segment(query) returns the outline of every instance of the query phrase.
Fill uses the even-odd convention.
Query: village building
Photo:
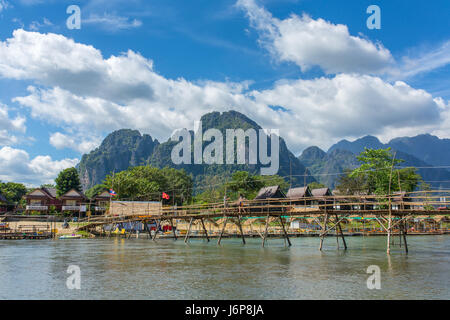
[[[290,188],[286,194],[287,198],[292,199],[304,198],[308,197],[312,197],[312,194],[310,189],[309,186],[304,187]]]
[[[56,192],[56,188],[48,188],[42,187],[44,188],[38,188],[32,191],[25,196],[26,204],[26,212],[29,213],[33,211],[43,212],[47,213],[53,206],[56,211],[61,211],[61,200],[57,199]]]
[[[62,201],[62,211],[65,212],[86,212],[87,210],[87,204],[88,200],[86,196],[81,192],[75,189],[72,189],[67,192],[58,198]]]
[[[281,186],[271,186],[269,187],[264,187],[260,189],[257,195],[254,199],[257,200],[271,199],[275,199],[286,198],[286,196],[282,191],[280,187]]]
[[[258,212],[262,214],[264,210],[263,207],[266,206],[270,206],[270,210],[273,212],[285,212],[284,203],[281,201],[277,201],[277,199],[281,199],[286,198],[286,196],[279,186],[271,186],[265,187],[260,189],[255,199],[254,197],[256,208],[249,211]]]
[[[101,214],[105,213],[108,208],[111,201],[111,195],[108,191],[104,191],[102,192],[92,199],[93,200],[94,208],[95,212]]]
[[[319,189],[315,189],[311,190],[312,197],[312,201],[311,204],[313,205],[317,205],[320,207],[318,208],[323,207],[329,209],[333,209],[334,200],[332,198],[333,194],[329,188],[317,188]]]

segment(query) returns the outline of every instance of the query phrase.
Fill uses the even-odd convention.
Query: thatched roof
[[[332,194],[329,188],[321,188],[317,189],[313,189],[311,192],[314,197],[318,197],[331,196]]]
[[[254,199],[257,200],[273,198],[284,198],[286,197],[282,191],[281,192],[280,186],[269,186],[271,187],[267,187],[261,188],[257,195]]]
[[[304,187],[290,188],[287,193],[287,198],[296,198],[311,197],[312,195],[309,187],[308,186]]]

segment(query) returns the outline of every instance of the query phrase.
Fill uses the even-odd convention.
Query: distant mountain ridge
[[[240,170],[248,171],[254,174],[260,174],[260,167],[268,167],[260,163],[254,164],[224,165],[190,164],[175,165],[172,161],[171,153],[174,146],[179,143],[170,140],[160,143],[149,135],[141,135],[138,130],[123,129],[114,132],[107,136],[98,148],[83,156],[78,168],[81,178],[83,188],[86,189],[102,182],[105,176],[113,172],[119,172],[131,167],[141,165],[149,165],[160,168],[167,167],[182,169],[193,175],[195,186],[206,184],[213,179],[229,177],[234,172]],[[246,130],[252,128],[256,130],[263,129],[258,124],[241,113],[234,111],[222,112],[213,112],[203,115],[201,119],[203,132],[211,128],[220,130],[225,138],[227,129],[241,129]],[[297,176],[305,174],[306,168],[300,161],[288,148],[284,140],[280,136],[280,151],[278,175],[286,177],[293,173],[292,183],[303,183],[305,178]],[[305,181],[308,183],[316,180],[309,176]],[[210,143],[205,142],[204,146]],[[195,134],[191,131],[191,136]]]
[[[288,149],[284,140],[280,136],[280,167],[278,175],[285,177],[292,176],[292,185],[302,185],[316,180],[334,189],[339,175],[346,169],[356,168],[359,164],[356,157],[365,147],[377,149],[390,147],[397,152],[397,157],[405,160],[404,166],[425,167],[446,166],[450,165],[450,139],[443,139],[427,134],[423,134],[413,137],[402,137],[393,139],[385,144],[381,142],[375,136],[365,136],[354,141],[342,140],[330,147],[327,152],[315,146],[305,149],[298,158]],[[111,133],[107,136],[99,147],[87,154],[83,155],[81,161],[77,167],[79,171],[83,188],[86,189],[102,182],[105,176],[113,172],[119,172],[131,167],[141,165],[150,165],[161,168],[166,166],[184,170],[193,175],[196,186],[223,182],[224,178],[239,170],[245,170],[258,175],[262,164],[223,165],[189,164],[173,165],[171,158],[171,151],[178,142],[168,141],[161,143],[147,134],[142,134],[138,130],[122,129]],[[220,130],[224,136],[226,129],[262,129],[257,123],[241,113],[234,111],[222,112],[212,112],[202,116],[203,131],[212,128]],[[442,181],[450,181],[450,170],[439,168],[420,168],[418,173],[435,188],[449,188],[450,184]],[[303,175],[306,171],[313,176],[304,179]]]
[[[377,149],[390,147],[394,150],[403,152],[413,156],[431,165],[438,166],[450,166],[450,139],[444,139],[428,134],[422,134],[414,137],[403,137],[395,138],[385,144],[381,143],[378,138],[369,135],[358,139],[352,142],[346,140],[342,140],[330,147],[328,151],[331,151],[336,149],[347,150],[353,153],[357,154],[363,151],[364,147]]]
[[[316,147],[312,147],[305,149],[298,159],[305,164],[319,182],[323,183],[334,188],[339,175],[326,175],[334,172],[343,172],[344,169],[353,169],[359,166],[355,156],[362,152],[366,148],[378,149],[391,147],[393,151],[396,151],[396,157],[405,161],[401,166],[413,166],[419,168],[418,171],[425,181],[430,183],[435,188],[446,188],[450,187],[450,170],[443,168],[429,168],[437,166],[448,166],[450,163],[450,139],[443,139],[428,134],[424,134],[413,137],[404,137],[392,139],[389,143],[384,144],[377,138],[373,136],[366,136],[351,142],[347,140],[342,140],[330,147],[327,152]]]

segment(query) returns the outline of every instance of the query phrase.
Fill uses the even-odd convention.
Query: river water
[[[390,257],[386,253],[386,237],[347,237],[348,250],[336,250],[336,239],[331,237],[326,238],[323,252],[318,251],[319,238],[294,238],[290,248],[284,246],[284,240],[270,238],[264,249],[259,239],[249,239],[244,247],[238,239],[224,239],[221,247],[215,241],[209,242],[192,239],[188,246],[183,241],[136,239],[108,239],[24,241],[0,241],[0,299],[450,299],[450,236],[408,236],[409,254],[405,254],[401,247],[394,246]],[[367,285],[367,267],[374,264],[380,267],[381,289],[368,290]],[[66,285],[67,278],[72,275],[66,272],[70,264],[79,266],[81,273],[81,289],[69,290]]]

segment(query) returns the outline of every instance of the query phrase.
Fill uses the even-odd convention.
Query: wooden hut
[[[25,195],[26,205],[26,212],[29,213],[33,211],[48,213],[50,207],[54,206],[56,211],[60,211],[62,203],[58,198],[57,200],[56,192],[56,188],[38,188]]]
[[[307,185],[306,187],[302,187],[292,188],[289,189],[286,195],[286,197],[290,200],[289,203],[295,205],[301,205],[306,206],[310,205],[312,194],[310,189]]]
[[[108,207],[111,200],[111,195],[108,191],[104,191],[102,192],[92,199],[94,206],[95,212],[101,214],[105,213]]]
[[[265,187],[260,189],[257,195],[254,199],[255,200],[253,206],[258,207],[251,210],[251,211],[263,213],[276,212],[284,211],[283,203],[275,199],[281,199],[286,198],[286,196],[281,189],[280,186],[271,186],[269,187]]]
[[[323,208],[333,209],[333,199],[331,198],[333,194],[332,193],[329,188],[317,188],[319,189],[315,189],[311,190],[312,198],[312,202],[310,202],[314,205],[318,205],[320,207],[318,208],[325,207]]]
[[[75,212],[86,212],[87,210],[87,203],[88,199],[87,198],[82,192],[75,189],[71,189],[60,197],[59,198],[62,202],[62,211]]]
[[[272,186],[268,187],[264,187],[260,189],[257,195],[254,199],[257,200],[271,199],[275,199],[286,198],[286,196],[281,190],[280,186]]]

